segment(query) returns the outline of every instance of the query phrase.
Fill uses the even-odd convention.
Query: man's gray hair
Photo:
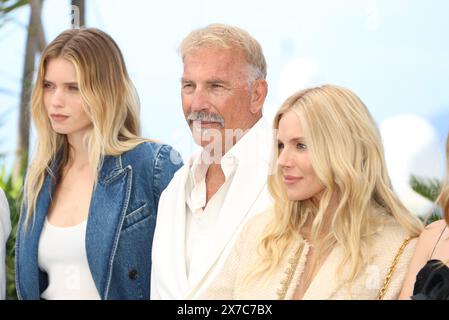
[[[265,79],[267,75],[267,67],[265,58],[260,44],[246,31],[235,26],[220,24],[212,24],[203,28],[197,29],[191,32],[182,42],[179,49],[183,61],[188,53],[197,49],[204,47],[218,47],[228,49],[238,49],[243,52],[249,67],[248,73],[250,82],[259,79]]]

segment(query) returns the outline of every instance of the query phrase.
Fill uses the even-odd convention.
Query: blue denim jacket
[[[118,156],[106,156],[99,174],[98,182],[93,192],[90,205],[86,233],[86,251],[89,266],[101,299],[150,299],[151,250],[159,198],[177,170],[182,166],[182,160],[179,154],[169,146],[155,143],[142,143],[133,149]],[[48,285],[47,275],[38,268],[38,247],[40,235],[55,187],[55,180],[47,175],[38,197],[34,219],[31,219],[26,230],[23,225],[25,213],[20,219],[16,244],[16,286],[19,299],[38,299]],[[58,167],[54,163],[53,168]]]

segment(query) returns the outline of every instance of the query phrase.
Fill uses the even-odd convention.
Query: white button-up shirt
[[[220,162],[225,178],[224,183],[206,204],[207,189],[206,188],[206,176],[209,166],[201,161],[202,157],[198,157],[191,167],[188,180],[186,184],[186,238],[185,243],[186,265],[187,276],[201,266],[203,254],[211,250],[212,242],[209,240],[213,238],[212,233],[215,229],[220,217],[221,208],[232,183],[234,174],[237,168],[238,160],[229,150],[222,158]]]

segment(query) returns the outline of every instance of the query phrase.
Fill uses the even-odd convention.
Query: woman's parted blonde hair
[[[210,46],[211,47],[217,47],[227,49],[237,49],[242,51],[250,68],[249,75],[252,79],[250,80],[265,79],[267,75],[267,64],[261,47],[258,41],[251,36],[247,31],[235,26],[223,24],[211,24],[205,27],[195,30],[188,34],[186,38],[182,42],[179,49],[182,59],[184,60],[187,54],[197,49]]]
[[[292,111],[298,115],[304,134],[312,166],[325,188],[318,207],[311,200],[295,201],[288,200],[281,174],[277,168],[268,180],[269,190],[274,199],[274,215],[273,220],[264,231],[258,250],[260,260],[257,269],[249,274],[248,281],[261,274],[269,275],[276,268],[287,248],[294,242],[301,243],[299,231],[308,219],[313,218],[312,235],[312,242],[315,246],[315,256],[329,253],[335,243],[341,246],[343,255],[338,272],[340,276],[343,266],[348,269],[347,278],[339,281],[351,281],[356,277],[369,258],[369,247],[368,236],[372,234],[391,217],[407,230],[411,236],[418,236],[423,228],[420,220],[408,212],[392,190],[384,158],[384,153],[379,132],[368,110],[360,99],[348,89],[330,85],[300,91],[286,100],[275,116],[273,128],[278,130],[281,117],[286,113]],[[325,223],[325,214],[333,195],[338,195],[338,205],[330,224]],[[273,164],[277,160],[278,152],[274,153]],[[278,150],[276,142],[274,150]]]
[[[57,133],[52,129],[43,100],[43,84],[47,64],[51,59],[62,58],[72,63],[76,71],[79,89],[86,112],[92,122],[92,127],[85,137],[85,144],[89,151],[89,162],[97,174],[101,166],[104,155],[118,155],[133,148],[146,140],[139,137],[140,127],[138,118],[140,105],[136,91],[129,77],[121,51],[113,39],[103,31],[93,28],[67,30],[58,35],[46,48],[42,54],[37,73],[37,77],[31,99],[31,115],[34,122],[37,134],[37,143],[35,152],[27,172],[24,188],[24,202],[26,206],[26,225],[35,212],[37,197],[47,174],[51,175],[55,178],[58,172],[51,172],[50,165],[60,156],[62,160],[59,164],[60,169],[69,161],[69,146],[66,136]]]

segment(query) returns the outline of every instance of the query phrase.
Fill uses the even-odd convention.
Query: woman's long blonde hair
[[[439,195],[437,200],[442,209],[444,218],[446,222],[447,225],[449,225],[449,133],[447,138],[446,145],[446,177],[441,190],[440,195]]]
[[[313,219],[311,242],[315,245],[315,256],[328,254],[335,244],[341,246],[343,255],[338,272],[340,276],[343,266],[348,269],[347,278],[340,281],[350,281],[355,278],[367,261],[369,250],[368,236],[374,233],[378,227],[392,217],[413,236],[418,236],[422,229],[422,223],[406,209],[392,190],[384,158],[384,153],[379,132],[368,110],[360,99],[348,89],[330,85],[320,87],[303,90],[287,99],[276,114],[273,125],[273,129],[278,129],[281,117],[286,113],[292,111],[298,115],[304,134],[312,166],[325,188],[318,207],[311,200],[293,201],[288,199],[281,172],[277,168],[268,180],[269,190],[274,199],[274,217],[264,231],[258,250],[260,260],[255,271],[250,273],[248,279],[253,279],[257,275],[268,275],[274,271],[289,246],[294,242],[301,244],[300,230],[308,219]],[[333,195],[338,195],[338,205],[331,218],[325,216]],[[278,152],[274,152],[273,164],[277,160]]]
[[[36,207],[37,198],[47,174],[55,178],[59,172],[52,172],[51,165],[58,157],[62,157],[58,168],[61,168],[69,162],[69,146],[66,135],[58,134],[52,129],[43,100],[43,84],[47,64],[51,59],[62,58],[72,63],[76,71],[79,90],[85,106],[86,111],[92,122],[92,127],[83,139],[88,150],[90,164],[97,174],[100,169],[105,155],[118,155],[133,148],[146,140],[139,137],[140,127],[138,118],[140,105],[137,94],[128,74],[121,51],[113,39],[103,31],[93,28],[73,29],[62,32],[48,45],[42,54],[37,73],[37,77],[31,100],[31,117],[34,122],[37,134],[37,145],[27,173],[24,188],[24,202],[26,206],[25,226],[34,214]]]

